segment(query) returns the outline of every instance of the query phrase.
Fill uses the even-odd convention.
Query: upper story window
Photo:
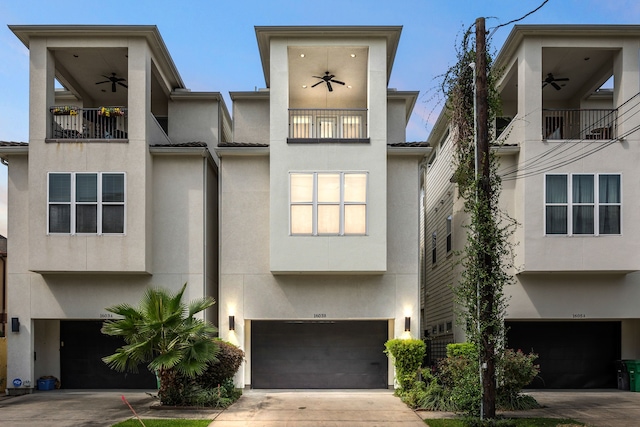
[[[435,264],[437,261],[437,233],[434,231],[432,234],[432,264]]]
[[[446,240],[446,250],[448,254],[452,249],[452,215],[449,215],[446,219],[446,233],[447,231]]]
[[[290,173],[290,235],[365,235],[367,231],[367,182],[368,174],[364,172],[325,172],[299,173]]]
[[[545,230],[548,235],[556,234],[565,235],[610,235],[621,234],[621,176],[617,174],[550,174],[545,176]]]
[[[48,173],[48,225],[47,230],[49,234],[124,234],[125,212],[125,173],[86,173]]]

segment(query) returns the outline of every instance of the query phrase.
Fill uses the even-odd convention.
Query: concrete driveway
[[[249,390],[244,392],[240,400],[216,417],[210,427],[239,427],[249,426],[272,427],[366,427],[426,427],[419,416],[404,404],[388,390],[322,391],[324,390],[302,391]]]

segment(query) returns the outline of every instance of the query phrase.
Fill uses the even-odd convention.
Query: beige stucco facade
[[[612,352],[619,359],[635,359],[639,357],[640,336],[637,330],[640,314],[637,303],[640,280],[638,256],[638,222],[633,220],[640,202],[637,161],[638,151],[638,113],[640,30],[637,26],[539,26],[515,26],[496,60],[496,69],[503,69],[498,84],[503,109],[502,114],[511,122],[494,144],[499,163],[498,173],[502,178],[501,206],[518,224],[512,239],[514,246],[513,270],[514,284],[505,288],[508,304],[506,320],[534,325],[538,322],[565,322],[578,328],[591,322],[620,324],[620,338]],[[545,194],[550,190],[546,181],[548,175],[566,176],[569,182],[577,176],[593,176],[598,187],[597,176],[620,177],[620,232],[603,231],[604,212],[602,206],[596,214],[603,216],[591,233],[579,234],[570,227],[577,220],[575,209],[566,233],[548,232],[546,208],[553,204]],[[432,144],[443,143],[426,170],[426,193],[433,195],[427,202],[427,254],[431,229],[443,228],[442,208],[453,217],[453,250],[463,250],[466,237],[462,224],[467,220],[453,185],[448,179],[452,173],[454,141],[442,116],[430,138]],[[458,278],[442,276],[440,267],[427,262],[425,308],[425,327],[431,332],[433,327],[455,318],[450,287]],[[464,341],[464,331],[455,327],[447,342]],[[570,209],[578,204],[575,194],[567,203]],[[594,201],[594,205],[604,206],[604,195]],[[551,134],[551,124],[562,127]],[[443,298],[450,308],[443,311]],[[571,336],[566,336],[567,345],[571,346]]]

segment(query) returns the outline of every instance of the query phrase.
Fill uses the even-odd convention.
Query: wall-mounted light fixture
[[[405,317],[405,323],[404,328],[405,332],[409,332],[410,331],[411,317]]]
[[[20,330],[20,324],[19,319],[18,317],[14,317],[12,318],[11,319],[11,331],[14,332],[18,333]]]
[[[230,331],[234,331],[235,329],[235,317],[234,315],[230,315],[229,318],[229,329]]]

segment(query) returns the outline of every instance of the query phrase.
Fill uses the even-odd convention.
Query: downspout
[[[7,315],[7,304],[6,297],[7,299],[6,290],[6,274],[7,276],[6,267],[7,267],[6,262],[6,254],[4,255],[0,255],[0,259],[2,260],[3,272],[1,280],[2,284],[2,317],[1,321],[2,329],[2,336],[6,337],[6,325],[8,320]]]

